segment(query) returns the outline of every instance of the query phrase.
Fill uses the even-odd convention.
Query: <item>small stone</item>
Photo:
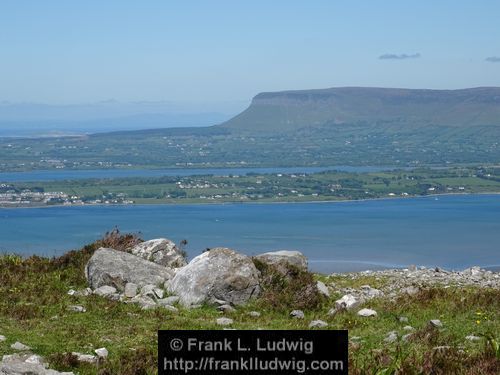
[[[357,298],[350,294],[347,294],[338,300],[334,302],[337,309],[344,309],[348,310],[352,309],[356,307],[360,304],[360,302]]]
[[[328,326],[328,323],[325,322],[321,320],[313,320],[315,321],[311,321],[309,325],[309,328],[324,328]]]
[[[154,288],[153,293],[154,291],[155,296],[160,299],[162,299],[164,296],[164,291],[162,289],[158,288]]]
[[[406,334],[402,336],[402,341],[406,342],[411,338],[413,334],[411,333],[407,334]]]
[[[222,312],[228,313],[236,311],[236,309],[230,305],[226,304],[218,307],[217,309]]]
[[[377,312],[374,310],[366,308],[362,308],[364,309],[359,310],[357,314],[358,315],[364,317],[375,317],[377,316]]]
[[[74,289],[70,289],[67,293],[68,295],[73,296],[77,293]]]
[[[318,290],[320,294],[324,295],[324,296],[329,298],[330,297],[330,293],[328,287],[321,281],[317,281],[317,285],[316,285]]]
[[[354,342],[359,341],[361,340],[361,337],[357,336],[354,336],[350,337],[351,342],[352,341],[356,341]]]
[[[298,319],[304,319],[305,317],[304,312],[301,310],[293,310],[290,314],[291,317]]]
[[[171,296],[158,300],[158,302],[159,304],[161,300],[162,302],[162,304],[172,305],[178,303],[180,298],[181,297],[175,296]]]
[[[480,341],[481,339],[481,337],[473,335],[469,335],[465,337],[466,340],[471,341]]]
[[[400,289],[402,290],[399,291],[404,294],[413,295],[417,294],[419,292],[419,288],[414,286],[411,286]]]
[[[25,344],[18,342],[20,341],[17,341],[9,347],[13,348],[11,349],[22,351],[27,351],[32,349],[27,345],[23,345]]]
[[[250,311],[248,314],[249,316],[254,317],[260,317],[261,315],[261,313],[257,311]]]
[[[150,284],[146,284],[148,285],[145,285],[141,288],[140,295],[149,297],[156,298],[156,295],[154,290],[156,289],[155,285]]]
[[[105,285],[95,289],[93,293],[99,296],[109,296],[116,293],[117,292],[116,288],[115,288],[111,286]]]
[[[107,358],[109,353],[107,349],[103,347],[104,348],[99,348],[94,351],[100,359],[101,358]]]
[[[19,342],[15,342],[15,343],[11,345],[11,348],[18,351],[28,351],[32,349],[28,346]]]
[[[82,362],[94,364],[97,363],[97,359],[98,359],[96,356],[88,354],[84,354],[76,352],[72,352],[72,354],[76,357],[79,362]]]
[[[113,301],[120,301],[122,299],[122,295],[118,293],[115,293],[108,295],[107,298]]]
[[[389,343],[393,343],[397,341],[398,337],[397,333],[396,331],[392,331],[388,333],[384,340],[384,342]]]
[[[234,321],[232,319],[228,318],[218,318],[216,321],[218,325],[225,326],[233,324]]]
[[[436,328],[441,328],[443,327],[443,323],[438,319],[432,319],[434,320],[430,320],[429,323],[432,326]]]
[[[128,301],[130,303],[136,303],[142,307],[144,310],[144,308],[148,309],[153,308],[157,306],[154,300],[151,298],[147,296],[137,295],[137,296],[133,298]]]
[[[136,296],[137,295],[138,285],[134,283],[128,283],[125,285],[124,296],[128,298],[132,298]]]
[[[408,318],[404,316],[400,316],[399,318],[398,316],[398,321],[402,323],[406,323],[410,320]]]
[[[411,331],[415,329],[411,326],[407,325],[408,326],[405,326],[404,325],[403,330],[407,331]]]
[[[67,309],[68,311],[77,312],[83,313],[86,312],[86,308],[80,305],[69,305]]]
[[[6,341],[6,337],[2,335],[0,335],[0,342],[2,342]]]

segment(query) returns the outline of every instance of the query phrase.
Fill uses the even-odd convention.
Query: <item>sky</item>
[[[298,1],[290,0],[243,1],[215,0],[206,1],[178,0],[83,0],[1,0],[0,5],[0,100],[13,103],[28,102],[55,104],[91,103],[108,100],[126,101],[165,101],[177,103],[203,103],[204,108],[212,105],[214,110],[235,109],[235,102],[245,106],[258,92],[345,86],[364,86],[451,89],[482,86],[500,86],[500,1],[490,0],[453,1],[331,0]]]

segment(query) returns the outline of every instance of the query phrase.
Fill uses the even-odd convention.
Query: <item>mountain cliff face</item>
[[[261,93],[255,96],[249,108],[230,120],[222,124],[221,127],[244,131],[281,131],[294,130],[306,127],[340,126],[344,124],[365,124],[369,125],[380,124],[417,128],[429,126],[462,127],[487,126],[500,126],[500,87],[486,87],[456,90],[436,90],[344,87],[339,88]]]

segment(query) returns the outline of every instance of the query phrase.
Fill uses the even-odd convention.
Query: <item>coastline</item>
[[[234,201],[208,202],[186,202],[152,203],[110,204],[99,203],[97,204],[69,204],[39,205],[12,207],[0,206],[0,210],[34,209],[59,208],[66,207],[70,208],[77,207],[106,207],[149,206],[162,206],[201,205],[205,206],[220,205],[244,205],[267,204],[273,205],[276,204],[314,204],[323,203],[327,204],[336,203],[343,203],[398,200],[403,200],[423,198],[433,198],[445,196],[469,196],[496,195],[500,195],[500,192],[485,192],[469,193],[465,192],[463,193],[447,193],[409,196],[383,197],[372,198],[354,199],[319,200],[291,201],[244,201],[238,202]]]

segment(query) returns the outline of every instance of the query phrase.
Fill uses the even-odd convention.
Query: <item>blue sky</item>
[[[43,0],[3,0],[0,5],[0,101],[21,102],[37,102],[57,104],[93,102],[110,99],[121,101],[175,101],[215,103],[247,101],[258,92],[341,86],[369,86],[448,89],[481,86],[500,86],[500,55],[500,1],[431,1],[375,0],[315,1],[272,0],[233,1],[213,0],[207,1],[101,0],[69,1]]]

